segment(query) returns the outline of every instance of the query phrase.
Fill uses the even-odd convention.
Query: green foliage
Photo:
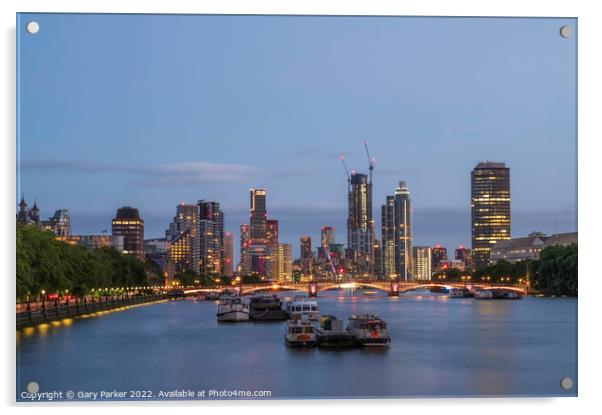
[[[29,294],[33,296],[40,294],[43,289],[48,293],[69,291],[76,295],[84,295],[94,288],[124,287],[146,285],[148,281],[143,263],[136,258],[128,255],[123,255],[113,248],[103,248],[90,251],[78,246],[73,246],[54,239],[53,235],[34,226],[25,226],[17,225],[16,249],[17,271],[16,280],[17,298],[23,298]]]
[[[512,263],[502,260],[484,269],[472,272],[472,281],[479,282],[486,278],[493,283],[505,282],[514,284],[519,282],[519,280],[529,278],[532,288],[545,294],[577,296],[578,252],[577,243],[569,246],[556,245],[543,248],[537,261],[527,260]]]
[[[241,284],[257,284],[261,282],[261,278],[257,275],[255,274],[251,274],[253,275],[246,275],[242,276]]]
[[[578,247],[576,243],[569,246],[553,246],[547,247],[541,251],[539,260],[533,264],[531,276],[531,284],[533,288],[547,294],[576,296],[578,289]]]

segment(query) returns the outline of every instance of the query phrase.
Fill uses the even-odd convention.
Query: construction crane
[[[372,183],[372,177],[374,169],[375,159],[373,158],[371,158],[370,153],[368,147],[368,145],[366,141],[364,141],[364,145],[368,159],[369,163],[369,169],[370,179],[370,183]]]
[[[331,272],[333,276],[334,281],[332,282],[337,282],[339,278],[330,253],[329,246],[328,242],[324,240],[322,245],[329,263]]]
[[[348,183],[348,187],[350,190],[351,184],[351,177],[345,160],[345,156],[342,154],[340,156],[340,160],[341,160],[345,171]]]

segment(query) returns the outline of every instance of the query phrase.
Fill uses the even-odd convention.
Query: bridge
[[[396,296],[402,293],[419,289],[444,288],[467,288],[473,290],[492,290],[513,291],[523,295],[527,295],[529,291],[529,287],[525,284],[505,284],[483,283],[450,282],[444,283],[438,282],[416,281],[412,282],[390,281],[367,281],[345,282],[325,282],[293,283],[270,283],[246,284],[230,287],[205,288],[189,288],[184,290],[184,294],[195,294],[195,293],[216,291],[225,288],[229,288],[238,291],[240,295],[249,295],[255,292],[286,291],[292,291],[303,292],[311,297],[316,296],[321,292],[336,289],[348,289],[371,288],[385,292],[390,296]]]

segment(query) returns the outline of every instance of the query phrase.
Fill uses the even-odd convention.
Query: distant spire
[[[24,195],[22,192],[21,199],[21,200],[19,204],[20,210],[25,210],[27,208],[27,204],[24,199]]]

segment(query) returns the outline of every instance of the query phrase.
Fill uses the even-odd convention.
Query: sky
[[[366,141],[375,160],[373,212],[380,238],[380,206],[401,180],[406,180],[412,197],[414,245],[470,246],[470,172],[480,160],[505,162],[511,171],[512,235],[519,238],[534,230],[548,233],[577,231],[576,19],[265,16],[34,14],[21,14],[18,19],[18,102],[17,191],[31,204],[35,198],[44,218],[61,208],[69,208],[74,234],[91,234],[109,228],[118,206],[137,206],[145,222],[145,238],[162,237],[180,202],[193,203],[200,199],[219,201],[225,213],[226,230],[233,232],[237,254],[240,224],[248,222],[250,188],[267,188],[268,217],[279,220],[281,242],[292,243],[297,256],[300,235],[309,234],[317,245],[321,225],[335,226],[337,243],[346,242],[346,175],[338,156],[344,154],[350,169],[367,173],[368,161],[362,144]],[[30,20],[38,21],[41,30],[33,36],[24,30]],[[558,34],[562,24],[573,28],[573,36],[565,39]]]

